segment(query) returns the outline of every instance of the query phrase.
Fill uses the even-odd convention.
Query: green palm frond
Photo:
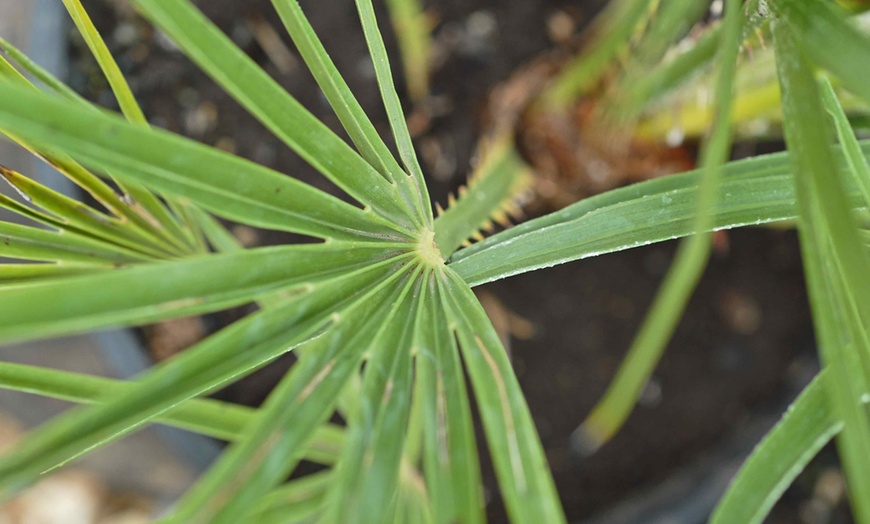
[[[473,413],[478,412],[507,514],[517,523],[566,521],[541,441],[505,348],[471,289],[483,283],[573,260],[688,236],[686,261],[665,286],[666,306],[648,320],[652,335],[640,359],[629,359],[631,381],[616,381],[613,432],[632,408],[640,385],[651,372],[707,259],[711,230],[797,219],[801,229],[826,369],[747,464],[716,516],[720,523],[739,518],[741,493],[753,492],[747,511],[757,521],[822,443],[838,432],[851,486],[858,498],[868,490],[870,431],[863,399],[868,376],[866,247],[850,213],[867,208],[870,144],[857,142],[829,84],[818,85],[810,67],[822,67],[856,95],[867,98],[870,45],[831,5],[776,0],[773,27],[790,152],[726,163],[737,54],[749,27],[760,27],[757,15],[737,0],[726,2],[726,18],[714,39],[701,39],[698,51],[663,79],[648,67],[688,30],[676,15],[684,6],[700,17],[706,4],[687,0],[657,12],[647,0],[620,0],[596,24],[601,39],[568,72],[575,77],[556,84],[538,102],[551,109],[584,92],[614,63],[651,83],[627,94],[653,97],[711,59],[719,66],[714,122],[699,169],[610,191],[460,248],[511,202],[515,188],[528,186],[529,170],[510,142],[498,143],[454,205],[436,219],[397,92],[371,0],[355,0],[395,144],[381,139],[295,0],[272,0],[275,9],[349,137],[348,144],[286,92],[189,1],[129,0],[136,8],[269,130],[344,193],[341,198],[266,167],[149,125],[79,0],[63,0],[116,93],[123,116],[89,105],[2,40],[9,60],[0,55],[0,131],[53,164],[103,205],[97,210],[4,168],[2,174],[24,198],[0,197],[0,205],[31,224],[0,223],[0,306],[0,342],[7,343],[152,322],[256,302],[260,309],[126,383],[0,362],[0,386],[82,403],[44,425],[0,457],[0,497],[10,497],[54,468],[154,422],[166,423],[227,440],[230,446],[164,518],[167,523],[234,522],[484,522],[486,512]],[[202,397],[261,368],[292,350],[299,358],[259,409],[229,406]],[[316,243],[243,249],[217,219],[305,235]],[[328,467],[319,474],[288,480],[304,458]],[[842,147],[833,147],[824,110],[831,114]],[[626,62],[625,51],[640,46],[644,52]],[[858,502],[858,518],[868,519],[866,503]],[[810,99],[810,116],[795,110]],[[43,80],[34,87],[19,71]]]

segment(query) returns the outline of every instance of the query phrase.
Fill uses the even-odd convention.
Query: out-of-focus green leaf
[[[627,419],[660,359],[705,268],[711,251],[711,236],[708,232],[714,226],[714,219],[710,212],[718,198],[721,170],[730,155],[731,145],[731,117],[733,102],[735,76],[744,16],[743,0],[727,0],[723,36],[721,41],[718,77],[715,94],[713,126],[708,137],[702,144],[700,153],[701,175],[691,230],[699,232],[681,242],[674,260],[625,358],[604,395],[572,437],[574,446],[587,452],[594,451],[613,436]],[[674,12],[667,10],[668,15],[674,16]]]
[[[589,41],[594,42],[591,47],[568,64],[541,96],[540,100],[543,107],[550,110],[561,110],[573,103],[579,97],[585,95],[597,84],[619,53],[625,50],[639,26],[650,13],[653,0],[617,0],[607,4],[605,10],[596,18],[588,31],[592,36]]]
[[[829,369],[828,396],[833,414],[845,424],[837,441],[849,485],[853,510],[859,522],[870,521],[870,424],[861,399],[866,394],[867,380],[864,366],[854,364],[870,356],[870,347],[866,347],[865,323],[870,314],[870,284],[865,277],[869,261],[850,211],[846,193],[836,173],[836,158],[832,152],[830,127],[822,105],[817,82],[798,42],[802,35],[794,30],[792,1],[779,0],[772,5],[780,19],[772,25],[778,72],[783,94],[783,110],[787,144],[792,154],[799,215],[798,223],[812,309],[823,363]]]
[[[424,11],[421,0],[387,0],[391,22],[397,38],[403,64],[408,93],[414,101],[423,101],[429,94],[429,78],[433,47],[431,33],[432,22]]]
[[[298,522],[310,522],[322,508],[329,487],[333,480],[333,473],[329,471],[323,471],[290,481],[263,497],[249,517],[250,521],[260,524],[290,524]]]
[[[865,204],[870,205],[870,167],[846,115],[837,98],[836,92],[828,79],[824,77],[821,81],[821,92],[825,102],[826,109],[833,120],[838,136],[839,142],[842,147],[847,165],[863,194]]]
[[[85,404],[104,403],[124,393],[134,386],[124,381],[41,367],[5,362],[0,364],[0,388],[25,392]],[[172,408],[153,420],[156,422],[192,431],[223,440],[231,441],[238,440],[255,415],[256,410],[245,406],[226,403],[210,399],[191,399]],[[344,437],[342,428],[331,425],[323,425],[316,431],[310,447],[306,449],[304,457],[308,460],[324,464],[334,464]]]
[[[308,286],[307,292],[285,302],[281,306],[267,309],[237,322],[180,354],[142,374],[132,387],[109,403],[72,410],[52,420],[9,451],[0,460],[0,499],[4,499],[30,483],[45,471],[130,432],[183,401],[212,391],[229,381],[251,373],[302,343],[322,334],[329,326],[335,314],[357,301],[365,299],[372,289],[378,289],[382,281],[404,264],[400,257],[391,265],[356,271],[323,283]]]
[[[789,26],[797,35],[797,43],[802,51],[817,64],[831,72],[846,89],[870,103],[870,37],[858,30],[839,7],[830,2],[807,2],[799,0],[789,0],[783,3],[789,11]]]

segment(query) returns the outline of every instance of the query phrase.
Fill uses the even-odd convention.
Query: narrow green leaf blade
[[[529,221],[497,234],[454,254],[448,264],[472,286],[567,262],[686,236],[694,232],[691,221],[696,209],[697,195],[697,170],[631,185],[583,200],[560,211]],[[724,167],[719,199],[712,211],[715,230],[795,219],[797,212],[789,155],[784,152],[727,163]],[[865,206],[856,186],[851,182],[847,187],[850,207],[857,208]],[[864,141],[860,143],[864,157],[870,157],[870,142]]]
[[[478,404],[500,488],[511,520],[518,523],[566,522],[541,443],[520,387],[504,349],[486,314],[470,289],[457,274],[448,269],[440,279],[450,320],[455,328]]]
[[[799,0],[790,0],[784,3],[789,11],[789,26],[798,34],[797,43],[802,51],[816,63],[834,74],[846,89],[870,103],[870,38],[851,23],[845,12],[832,2],[807,2]]]
[[[429,205],[421,201],[412,180],[407,177],[378,133],[332,61],[305,16],[299,4],[293,0],[271,0],[299,51],[346,131],[364,159],[384,176],[397,184],[399,192],[407,207],[415,212],[415,225],[420,226],[424,223],[424,210]]]
[[[4,263],[0,265],[0,285],[15,281],[23,281],[33,279],[44,279],[83,274],[108,269],[109,266],[86,265],[43,263],[16,264]]]
[[[423,173],[418,160],[403,111],[393,79],[388,56],[378,25],[371,0],[356,0],[356,4],[374,66],[380,90],[400,156],[407,170],[417,187],[419,201],[424,205],[426,224],[431,227],[433,219],[428,192]]]
[[[61,233],[10,223],[0,222],[0,257],[14,258],[24,260],[78,263],[102,265],[126,264],[151,260],[148,256],[71,233]]]
[[[77,28],[107,79],[124,115],[134,123],[145,124],[146,120],[142,111],[135,99],[129,86],[103,40],[96,29],[87,13],[79,0],[61,0],[72,18]]]
[[[842,428],[842,422],[837,421],[829,411],[827,394],[829,371],[822,371],[804,390],[788,409],[781,420],[764,438],[743,465],[729,486],[728,490],[719,502],[710,519],[710,524],[761,524],[776,502],[810,461]]]
[[[120,179],[147,184],[150,188],[189,199],[221,216],[260,227],[285,230],[327,238],[380,237],[399,237],[393,225],[311,187],[252,162],[164,131],[133,125],[110,115],[87,110],[69,102],[0,81],[0,126],[33,143],[52,151],[61,150],[80,161],[101,167]]]
[[[326,333],[300,349],[303,356],[271,394],[252,425],[248,427],[242,440],[225,454],[181,501],[176,511],[166,522],[224,524],[239,522],[248,512],[253,504],[288,475],[300,458],[298,450],[311,436],[315,428],[327,420],[333,411],[338,396],[350,375],[358,370],[364,350],[383,325],[389,323],[391,309],[386,306],[395,300],[403,272],[397,272],[366,294],[355,299],[352,305],[334,316],[332,324]]]
[[[333,472],[328,470],[290,481],[261,499],[256,508],[248,518],[250,522],[255,522],[259,524],[290,524],[298,522],[311,522],[322,508],[329,487],[333,480]]]
[[[129,392],[136,385],[124,381],[41,367],[7,362],[1,362],[0,367],[0,388],[24,392],[78,403],[91,404],[106,403]],[[245,406],[226,403],[210,399],[192,399],[183,402],[155,418],[154,422],[160,423],[228,441],[238,440],[256,415],[256,410]],[[305,459],[324,464],[332,464],[338,459],[338,453],[344,437],[343,429],[332,425],[324,425],[317,430],[309,448],[303,454]]]
[[[682,241],[672,264],[625,358],[604,395],[572,437],[575,447],[589,453],[593,452],[614,435],[627,419],[665,350],[709,259],[711,248],[711,236],[708,232],[714,226],[714,220],[709,211],[714,207],[718,197],[722,166],[729,158],[731,146],[731,116],[733,104],[735,76],[744,16],[743,0],[728,0],[726,4],[714,106],[715,117],[709,137],[702,143],[700,155],[701,173],[692,230],[699,232]]]
[[[419,306],[424,297],[427,275],[416,267],[408,280],[401,295],[394,300],[391,316],[367,349],[371,355],[366,364],[360,396],[359,410],[348,421],[347,445],[337,465],[335,486],[329,495],[327,521],[338,522],[379,523],[390,519],[394,515],[400,470],[409,466],[401,464],[408,424],[413,386],[412,345],[421,317]]]
[[[52,213],[57,217],[62,229],[67,229],[70,225],[74,231],[97,240],[123,247],[134,252],[140,252],[150,257],[159,258],[167,258],[179,254],[165,244],[155,243],[151,237],[139,234],[137,230],[125,227],[122,221],[106,215],[72,198],[51,189],[14,171],[0,166],[0,175],[21,194],[25,195],[32,204]]]
[[[98,63],[114,94],[125,117],[134,124],[148,126],[147,121],[129,86],[104,41],[92,22],[87,12],[79,0],[63,0],[64,5],[72,18],[80,34]],[[158,221],[163,228],[180,239],[187,233],[178,221],[178,217],[172,215],[164,204],[151,192],[140,184],[122,181],[118,183],[132,200]]]
[[[829,80],[823,76],[820,85],[826,110],[833,120],[838,136],[839,142],[843,148],[844,155],[848,166],[848,170],[852,172],[863,194],[865,204],[870,205],[870,165],[864,155],[850,123],[838,99],[835,91]]]
[[[401,205],[395,188],[342,140],[303,107],[187,0],[168,2],[157,0],[131,0],[135,5],[162,30],[176,41],[185,53],[278,137],[324,175],[354,198],[404,227],[409,227],[407,210]]]
[[[384,277],[394,272],[394,266],[361,271],[312,287],[308,292],[286,302],[280,306],[265,310],[237,322],[140,376],[133,387],[109,403],[76,409],[58,417],[40,428],[0,458],[0,499],[7,498],[32,481],[45,471],[132,431],[181,402],[211,391],[227,382],[250,373],[322,332],[329,326],[332,316],[380,283]],[[348,289],[359,293],[348,295]]]
[[[336,249],[337,245],[300,245],[263,248],[224,254],[202,256],[178,261],[135,266],[96,274],[0,287],[0,340],[5,342],[101,329],[113,326],[152,322],[161,319],[211,311],[251,301],[258,295],[290,285],[302,286],[331,278],[335,275],[387,259],[392,255],[378,247],[365,244]]]
[[[417,360],[417,378],[423,398],[424,472],[434,514],[434,521],[440,524],[459,523],[469,524],[485,522],[480,466],[471,414],[470,399],[455,337],[446,316],[441,286],[436,279],[431,279],[426,316],[429,321],[424,325]]]
[[[421,0],[386,0],[392,24],[398,41],[408,92],[411,98],[416,102],[422,101],[429,96],[429,78],[434,46],[432,40],[432,20],[424,10]]]
[[[837,442],[850,488],[852,505],[858,521],[870,520],[870,421],[860,399],[866,392],[866,376],[861,365],[856,366],[857,351],[869,354],[870,348],[859,347],[864,340],[852,338],[852,333],[863,331],[864,324],[855,325],[855,319],[850,317],[847,304],[851,302],[861,310],[859,322],[870,312],[870,286],[865,277],[868,259],[849,209],[845,193],[835,172],[836,160],[831,151],[831,138],[816,81],[797,41],[798,34],[793,31],[791,3],[780,1],[773,5],[781,19],[772,26],[782,93],[783,109],[787,145],[793,152],[794,171],[800,214],[799,227],[812,308],[823,362],[831,371],[832,379],[827,382],[832,412],[845,423]]]

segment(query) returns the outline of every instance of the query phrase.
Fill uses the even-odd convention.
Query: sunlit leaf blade
[[[866,392],[866,376],[855,351],[870,355],[870,348],[863,347],[864,339],[853,335],[864,330],[864,323],[870,312],[870,286],[865,277],[868,259],[849,209],[845,193],[836,174],[836,159],[831,151],[831,137],[816,81],[802,53],[791,26],[791,4],[786,0],[773,5],[782,19],[772,26],[779,75],[783,93],[783,110],[787,145],[792,152],[799,210],[799,229],[811,304],[823,362],[830,371],[828,396],[833,415],[843,420],[844,428],[837,440],[850,489],[852,505],[858,521],[870,520],[870,421],[860,399]],[[850,315],[850,306],[859,308],[859,319]]]
[[[604,395],[584,422],[572,436],[574,447],[590,454],[611,438],[627,419],[660,359],[705,268],[711,252],[711,236],[709,232],[715,223],[710,213],[718,199],[721,168],[731,154],[731,119],[735,75],[744,15],[742,0],[727,0],[723,36],[720,42],[720,56],[714,106],[714,118],[709,136],[702,144],[700,155],[701,175],[692,230],[698,232],[681,242],[674,260],[625,358]],[[674,12],[666,11],[672,17]]]
[[[63,0],[64,5],[72,18],[77,28],[106,78],[124,116],[132,123],[147,126],[147,121],[127,82],[85,9],[79,0]],[[138,183],[120,180],[119,185],[126,194],[160,223],[162,227],[178,236],[184,236],[185,232],[177,217],[169,213],[165,205],[150,191]]]
[[[260,294],[290,285],[305,286],[360,267],[373,266],[390,256],[383,249],[366,244],[337,250],[323,245],[302,245],[271,247],[132,267],[96,274],[0,287],[0,338],[3,342],[94,330],[118,325],[147,323],[161,319],[211,311],[251,301]]]
[[[0,366],[0,388],[35,394],[83,404],[104,403],[124,394],[134,387],[132,383],[108,378],[15,363],[3,362]],[[245,406],[226,403],[209,399],[192,399],[183,402],[155,418],[154,421],[227,441],[239,440],[245,428],[253,421],[256,410]],[[310,446],[305,451],[303,456],[308,460],[324,464],[333,464],[337,459],[339,450],[344,438],[342,429],[332,425],[324,425],[317,430]]]
[[[83,162],[105,169],[118,178],[147,184],[150,188],[187,198],[221,216],[260,227],[286,230],[328,238],[343,238],[397,236],[393,226],[372,215],[302,183],[254,163],[164,131],[133,125],[112,116],[83,109],[74,104],[0,81],[0,126],[31,142],[52,151],[60,150]]]
[[[467,389],[455,337],[449,326],[442,302],[440,283],[431,279],[426,317],[431,320],[422,326],[423,333],[417,358],[417,377],[424,404],[423,428],[424,446],[423,460],[425,477],[434,513],[434,521],[438,523],[484,523],[480,468]]]
[[[183,401],[214,390],[225,383],[250,373],[327,329],[335,313],[341,311],[342,307],[362,298],[385,277],[395,272],[394,266],[360,271],[310,287],[309,291],[281,305],[249,316],[146,372],[130,388],[111,403],[76,409],[54,419],[7,452],[0,460],[0,499],[5,499],[35,479],[45,471],[87,451],[130,432]],[[356,294],[348,295],[348,290],[357,290]]]
[[[97,31],[80,1],[81,0],[61,0],[72,18],[79,32],[82,36],[91,52],[96,59],[117,98],[121,110],[131,121],[142,124],[146,123],[146,119],[134,97],[124,77],[104,42]]]
[[[314,167],[355,199],[405,227],[409,226],[408,211],[401,205],[394,187],[340,138],[302,106],[187,0],[168,2],[160,0],[131,0],[137,7],[184,50],[186,54],[278,137]]]
[[[255,522],[259,524],[289,524],[299,522],[310,522],[322,508],[329,487],[333,480],[333,471],[328,470],[293,480],[283,485],[262,498],[248,518],[250,522]]]
[[[4,222],[0,222],[0,257],[5,257],[23,260],[96,264],[125,264],[151,260],[148,256],[74,234],[62,234],[37,228]]]
[[[421,201],[412,181],[403,171],[343,79],[304,15],[298,3],[293,0],[271,0],[299,51],[336,114],[363,158],[383,175],[397,184],[398,189],[408,208],[415,211],[415,223],[418,227],[423,223],[424,207],[428,209],[428,204]]]
[[[470,239],[482,229],[493,226],[493,210],[504,215],[503,207],[515,198],[532,183],[532,175],[530,169],[513,146],[513,135],[507,135],[506,139],[490,145],[481,158],[481,162],[469,179],[467,190],[435,220],[435,242],[444,257],[449,258],[462,243]]]
[[[697,192],[695,171],[631,185],[583,200],[560,211],[516,226],[457,252],[450,260],[450,266],[472,286],[570,261],[686,236],[692,233],[691,220],[695,213]],[[712,211],[716,230],[792,219],[798,216],[788,154],[780,153],[729,163],[724,167],[719,200]],[[856,187],[849,185],[850,204],[855,207],[864,205]],[[870,156],[870,144],[862,141],[862,150],[865,157]]]
[[[445,304],[451,324],[455,326],[464,361],[470,377],[502,495],[511,521],[519,523],[566,522],[544,452],[529,410],[506,353],[486,314],[470,289],[459,276],[448,268],[440,279]]]
[[[418,324],[422,319],[420,304],[424,297],[428,272],[421,276],[419,267],[410,279],[402,296],[393,302],[393,311],[387,324],[368,349],[370,356],[366,363],[358,412],[348,422],[347,444],[336,467],[336,484],[329,495],[326,521],[337,522],[377,523],[390,520],[396,509],[397,486],[411,404],[413,371],[412,360],[412,344]]]
[[[829,371],[822,371],[804,390],[788,409],[781,420],[765,437],[742,466],[710,518],[710,524],[761,524],[780,497],[809,462],[843,427],[829,412],[826,383],[830,375]]]
[[[301,356],[299,361],[274,390],[240,441],[229,449],[183,498],[173,515],[164,522],[221,524],[239,522],[257,501],[287,476],[301,457],[298,452],[315,431],[333,412],[336,400],[348,377],[357,370],[362,360],[363,352],[374,336],[390,319],[392,311],[388,306],[396,300],[404,271],[398,271],[363,296],[355,298],[353,304],[334,316],[328,331],[312,342],[300,348]]]
[[[373,6],[371,0],[356,0],[356,3],[369,51],[371,55],[382,98],[384,103],[399,153],[407,171],[417,186],[418,195],[418,201],[423,203],[426,223],[431,227],[433,219],[428,192],[423,173],[418,160],[399,98],[396,90],[388,57],[382,36],[379,31]]]

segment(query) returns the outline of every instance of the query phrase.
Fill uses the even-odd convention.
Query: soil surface
[[[752,422],[756,413],[780,409],[814,365],[811,327],[796,237],[793,232],[756,229],[733,232],[724,237],[660,365],[624,431],[597,453],[585,458],[572,453],[568,438],[605,389],[627,349],[673,255],[675,244],[661,244],[591,259],[490,284],[478,290],[499,328],[514,335],[510,343],[514,365],[534,417],[570,521],[583,520],[612,508],[635,493],[654,487],[681,468],[691,464]],[[441,202],[465,180],[479,135],[488,94],[516,70],[582,27],[601,2],[573,0],[429,0],[425,3],[435,17],[436,61],[430,100],[413,109],[416,144],[431,180],[432,197]],[[163,38],[121,4],[84,1],[111,46],[152,123],[229,150],[333,192],[339,192],[281,144]],[[334,129],[340,130],[337,120],[300,61],[267,0],[212,0],[197,2],[210,17],[298,99]],[[384,135],[389,133],[352,0],[302,0],[302,6],[355,93]],[[828,522],[831,515],[848,519],[840,498],[828,505],[839,510],[818,519],[806,516],[821,475],[803,477],[778,507],[774,522]],[[221,398],[252,405],[260,403],[293,359],[289,357],[220,393]],[[72,85],[100,103],[114,105],[111,95],[90,60],[75,52]],[[489,516],[495,523],[506,520],[489,465],[485,464]],[[301,241],[286,234],[240,229],[236,232],[254,245]],[[392,33],[382,8],[379,15],[396,71],[400,69]],[[263,49],[270,27],[279,35],[290,54]],[[246,313],[244,309],[204,320],[210,330]],[[836,477],[830,456],[815,468]]]

